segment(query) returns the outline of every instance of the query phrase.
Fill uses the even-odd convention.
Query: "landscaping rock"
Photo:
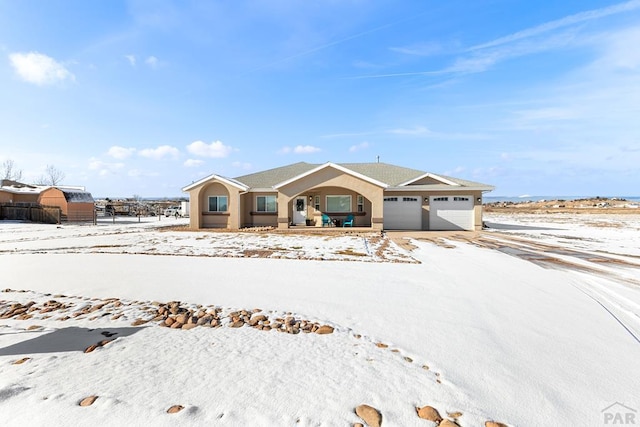
[[[441,427],[460,427],[458,424],[450,420],[446,419],[445,419],[439,423],[438,426]]]
[[[95,401],[98,397],[99,396],[90,396],[86,397],[79,402],[79,406],[85,407],[87,406],[91,406]]]
[[[324,326],[320,326],[315,332],[317,334],[330,334],[334,332],[334,328],[328,325],[322,325]]]
[[[172,414],[177,413],[184,409],[184,406],[180,405],[173,405],[166,411],[167,413]]]
[[[494,421],[486,421],[485,423],[485,427],[507,427],[507,425],[503,423]]]
[[[375,408],[365,404],[355,407],[356,414],[370,427],[380,427],[382,423],[382,416],[380,412]]]
[[[417,413],[420,418],[428,420],[437,423],[441,422],[442,418],[439,413],[436,409],[430,406],[425,406],[421,408],[416,408]]]
[[[30,357],[26,357],[19,359],[12,363],[12,364],[17,365],[22,364],[27,361],[31,359]]]

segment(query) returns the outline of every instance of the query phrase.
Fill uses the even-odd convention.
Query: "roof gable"
[[[244,191],[248,190],[249,187],[233,178],[224,177],[216,174],[212,174],[202,179],[182,188],[182,192],[186,192],[203,184],[209,181],[214,179],[220,181]]]
[[[440,184],[445,184],[455,186],[460,186],[461,184],[456,182],[451,179],[448,179],[442,176],[430,173],[427,173],[400,184],[397,186],[405,186],[413,184],[428,184],[429,181],[435,181]]]
[[[372,178],[371,177],[352,170],[341,165],[329,162],[326,163],[296,176],[272,186],[277,189],[286,185],[313,174],[323,169],[328,168],[333,168],[345,173],[366,181],[378,186],[385,188],[389,185],[385,183]]]

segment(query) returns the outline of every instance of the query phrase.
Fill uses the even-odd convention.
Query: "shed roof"
[[[82,190],[71,188],[60,188],[60,191],[64,194],[65,200],[69,203],[93,203],[95,202],[91,194],[91,193]]]

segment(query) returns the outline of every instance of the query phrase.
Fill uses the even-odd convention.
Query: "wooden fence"
[[[29,221],[41,223],[56,224],[60,224],[62,219],[61,209],[59,207],[43,206],[35,204],[23,204],[19,203],[15,204],[6,204],[0,204],[0,219],[3,220]]]

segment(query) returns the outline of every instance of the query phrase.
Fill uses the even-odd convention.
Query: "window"
[[[314,206],[316,211],[320,211],[320,196],[316,195],[315,198],[314,202]]]
[[[256,207],[258,212],[277,212],[276,196],[256,196]]]
[[[327,203],[326,210],[329,212],[351,212],[351,195],[332,195],[330,196],[326,196],[326,205]]]
[[[357,212],[364,212],[364,198],[362,195],[358,195],[357,198]]]
[[[435,201],[447,201],[449,200],[448,197],[436,197],[432,200]]]
[[[469,198],[467,197],[454,197],[454,201],[469,201]]]
[[[209,196],[209,212],[226,212],[228,209],[228,196]]]
[[[398,199],[397,197],[385,197],[384,200],[385,201],[391,202],[395,202],[399,200]]]
[[[403,202],[414,202],[418,201],[418,198],[414,197],[403,197]]]

